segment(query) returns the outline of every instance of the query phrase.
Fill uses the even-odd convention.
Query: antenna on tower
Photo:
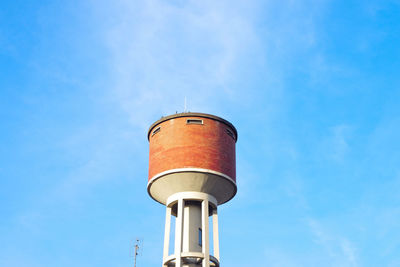
[[[184,111],[186,114],[187,110],[187,100],[185,95],[184,102]]]
[[[134,252],[133,256],[134,258],[134,267],[136,267],[136,263],[137,257],[139,254],[139,250],[142,245],[142,242],[138,237],[135,241],[133,248]]]

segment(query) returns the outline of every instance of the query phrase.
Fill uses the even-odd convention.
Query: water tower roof
[[[220,117],[214,115],[203,113],[189,112],[185,112],[183,113],[179,113],[163,117],[152,124],[149,129],[147,135],[149,140],[150,134],[151,132],[154,127],[163,122],[172,119],[182,117],[202,117],[211,119],[222,122],[223,123],[229,126],[234,132],[237,141],[238,136],[237,131],[233,124],[226,120]]]

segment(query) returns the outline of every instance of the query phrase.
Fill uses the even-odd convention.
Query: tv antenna
[[[134,267],[136,267],[136,263],[137,257],[139,254],[139,250],[141,246],[142,241],[141,240],[137,238],[134,245],[134,255],[133,253],[134,261]]]
[[[187,100],[185,95],[184,102],[184,111],[186,114],[187,110]]]

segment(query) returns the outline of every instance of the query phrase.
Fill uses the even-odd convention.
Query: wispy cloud
[[[229,85],[239,74],[237,69],[243,61],[245,54],[257,46],[257,40],[251,20],[251,9],[246,5],[233,5],[228,1],[223,1],[217,4],[212,1],[199,2],[193,1],[181,2],[149,1],[135,2],[121,1],[116,3],[116,8],[108,10],[110,16],[115,18],[112,24],[106,27],[104,39],[109,50],[110,66],[112,78],[110,95],[131,115],[132,123],[145,127],[156,115],[172,113],[183,110],[183,100],[187,95],[189,110],[218,110],[218,103],[224,99],[228,101],[233,97],[238,97]]]
[[[276,248],[272,248],[270,247],[266,249],[265,248],[264,254],[266,266],[275,267],[297,267],[304,266],[298,259],[294,259],[297,257],[295,257],[289,253],[283,251]]]
[[[352,131],[352,127],[348,125],[342,124],[343,125],[338,125],[331,128],[331,135],[330,146],[331,147],[326,150],[331,154],[329,156],[333,159],[337,161],[343,161],[345,156],[349,152],[350,148],[349,139],[350,141]]]
[[[355,247],[352,243],[348,238],[341,236],[336,233],[334,234],[329,232],[320,222],[315,219],[309,218],[308,221],[308,226],[310,227],[311,231],[315,237],[315,243],[321,246],[329,258],[326,262],[330,262],[329,266],[352,266],[354,267],[359,266],[357,258],[357,251]]]
[[[330,127],[326,130],[325,136],[321,137],[316,148],[316,152],[325,159],[331,162],[340,163],[344,163],[346,158],[351,152],[351,143],[354,130],[354,127],[351,125],[343,123]]]

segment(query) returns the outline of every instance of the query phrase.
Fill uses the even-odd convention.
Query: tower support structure
[[[213,196],[205,193],[197,192],[181,192],[173,195],[168,198],[166,208],[166,215],[164,240],[163,267],[173,266],[180,267],[195,267],[200,266],[204,267],[219,266],[219,251],[218,228],[218,224],[217,201]],[[171,231],[171,216],[173,216],[173,209],[175,212],[176,219],[175,228],[175,238],[174,253],[169,256]],[[211,228],[213,233],[213,245],[214,253],[210,256],[210,232],[209,217],[212,216],[212,224]]]

